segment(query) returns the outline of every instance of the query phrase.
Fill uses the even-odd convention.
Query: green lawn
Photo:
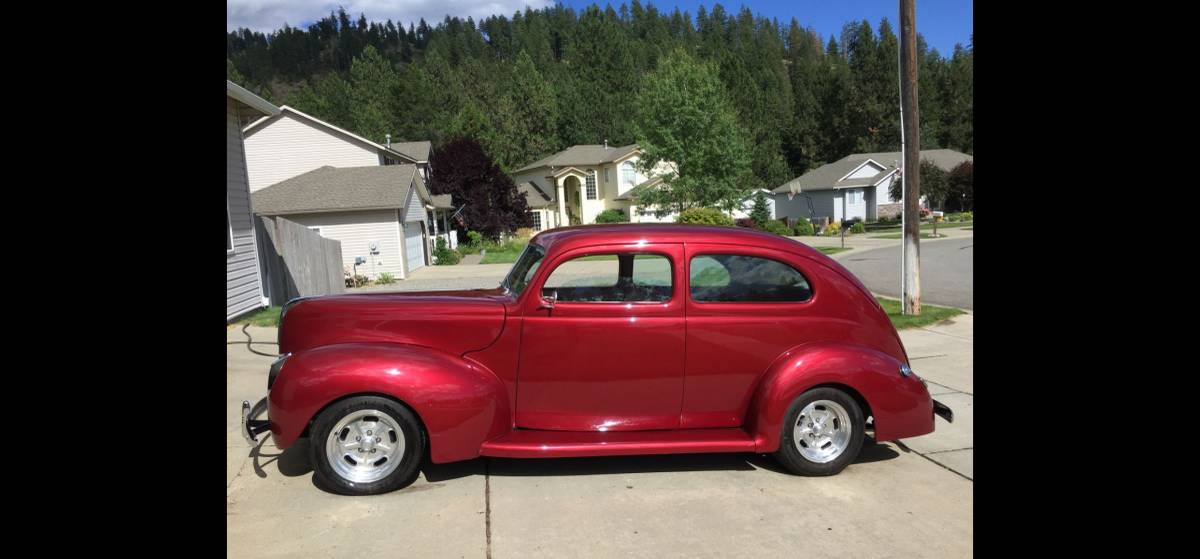
[[[480,263],[482,264],[505,263],[514,263],[523,251],[528,243],[528,239],[527,240],[512,241],[500,246],[490,246],[486,247],[486,253]]]
[[[235,322],[240,325],[248,323],[254,326],[265,327],[278,327],[282,307],[278,306],[271,306],[248,315]]]
[[[845,251],[852,250],[853,247],[813,247],[824,254],[829,255],[834,254]]]
[[[926,304],[921,304],[921,314],[916,316],[901,314],[902,306],[900,300],[876,297],[896,329],[912,328],[930,325],[964,313],[964,311],[954,308],[942,307]]]

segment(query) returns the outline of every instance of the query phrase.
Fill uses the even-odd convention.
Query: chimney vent
[[[608,142],[606,138],[604,141],[604,148],[607,149],[608,149]]]
[[[389,133],[390,134],[385,134],[385,145],[390,148],[391,138],[391,134]]]

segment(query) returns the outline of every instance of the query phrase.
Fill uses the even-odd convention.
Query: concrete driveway
[[[365,554],[400,557],[696,557],[763,556],[964,557],[972,555],[972,316],[968,314],[946,324],[901,333],[916,372],[928,381],[936,398],[955,409],[956,421],[951,426],[938,417],[934,434],[895,443],[866,443],[859,460],[836,477],[810,478],[788,475],[767,455],[731,454],[531,460],[485,459],[425,467],[419,479],[406,489],[385,495],[354,498],[329,494],[314,486],[306,439],[282,453],[268,442],[253,450],[238,434],[241,400],[263,397],[270,358],[251,354],[244,345],[227,345],[227,550],[229,557],[353,557]],[[249,328],[255,339],[274,342],[275,329]],[[227,340],[244,341],[240,328],[228,329]],[[271,354],[275,347],[262,344],[255,348]]]

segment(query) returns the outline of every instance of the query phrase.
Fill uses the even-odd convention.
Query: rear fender
[[[429,440],[431,460],[437,464],[477,457],[482,443],[509,430],[510,404],[504,386],[494,374],[481,366],[456,356],[419,346],[376,343],[348,343],[313,348],[292,355],[278,375],[268,397],[268,411],[273,439],[279,448],[290,447],[321,410],[334,401],[358,394],[371,394],[391,397],[410,407],[424,424]]]
[[[755,440],[757,453],[775,452],[779,447],[784,416],[791,404],[799,395],[812,388],[823,385],[839,385],[855,391],[865,401],[874,420],[875,440],[883,441],[920,435],[933,431],[932,400],[922,381],[914,375],[904,376],[900,374],[900,362],[885,353],[867,347],[838,343],[814,343],[796,347],[784,353],[768,370],[758,386],[747,418],[746,429]]]

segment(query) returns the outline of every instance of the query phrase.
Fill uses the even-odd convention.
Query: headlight
[[[913,376],[921,380],[920,377],[916,377],[911,368],[907,363],[900,365],[899,371],[902,376],[905,377]]]
[[[278,374],[287,360],[291,356],[291,352],[281,356],[275,361],[272,364],[269,372],[267,388],[270,390],[274,383]]]

